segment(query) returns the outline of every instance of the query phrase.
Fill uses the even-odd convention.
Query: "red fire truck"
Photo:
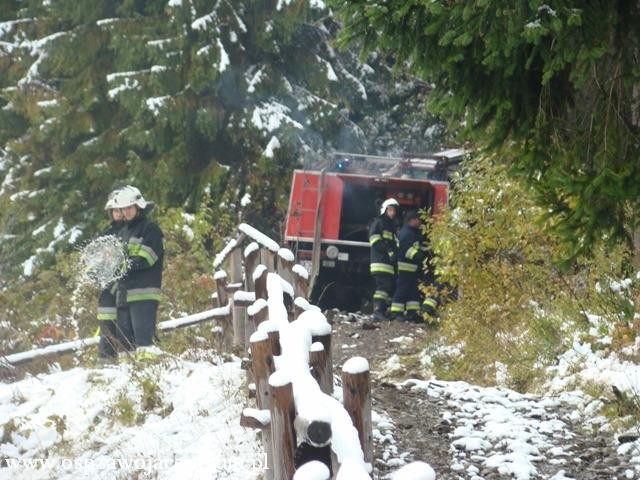
[[[389,157],[344,153],[336,153],[326,161],[312,170],[294,170],[288,213],[286,223],[285,240],[299,260],[310,272],[311,300],[323,308],[337,307],[351,311],[367,310],[374,284],[369,272],[369,254],[368,230],[371,222],[379,213],[380,204],[386,199],[393,197],[400,203],[399,222],[403,212],[409,209],[426,209],[435,217],[446,208],[449,186],[449,174],[463,159],[463,150],[453,149],[429,155],[407,155],[400,157]]]

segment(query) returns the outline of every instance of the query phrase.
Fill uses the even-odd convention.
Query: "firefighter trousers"
[[[386,309],[390,303],[396,287],[396,280],[395,275],[387,273],[375,273],[373,275],[376,285],[376,289],[373,296],[373,301],[378,311],[386,311]]]
[[[98,349],[98,358],[113,358],[117,357],[117,331],[116,322],[113,320],[100,320],[100,337]]]
[[[128,303],[126,307],[118,307],[118,314],[117,322],[118,332],[118,338],[125,350],[132,351],[139,347],[151,346],[155,335],[156,323],[156,316],[159,302],[155,300],[144,300],[135,302]]]
[[[418,272],[412,272],[400,271],[398,274],[397,287],[391,305],[391,313],[396,314],[401,314],[413,312],[419,312],[420,308],[420,294],[418,286],[419,279],[418,276]]]

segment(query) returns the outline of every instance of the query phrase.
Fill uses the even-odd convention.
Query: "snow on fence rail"
[[[158,330],[168,331],[216,319],[222,322],[223,341],[238,353],[251,352],[251,359],[243,361],[253,379],[255,387],[256,408],[245,408],[240,419],[241,425],[260,430],[267,454],[269,468],[264,473],[269,480],[307,480],[326,479],[349,480],[370,479],[373,468],[373,455],[369,366],[365,359],[356,357],[346,362],[342,370],[343,404],[333,397],[333,371],[331,351],[331,326],[318,307],[307,301],[309,276],[303,266],[294,263],[293,254],[248,224],[240,224],[238,237],[231,240],[215,258],[214,265],[215,270],[227,263],[228,271],[218,270],[214,273],[216,308],[184,317],[158,323]],[[15,354],[4,357],[12,364],[22,363],[41,357],[81,349],[98,343],[98,338],[94,337]],[[421,469],[403,470],[401,479],[416,480],[423,477],[413,475]],[[304,444],[305,458],[296,455],[298,448]],[[240,249],[245,238],[251,241],[245,249]]]

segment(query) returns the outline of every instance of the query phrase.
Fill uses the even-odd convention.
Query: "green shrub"
[[[579,258],[564,270],[558,267],[568,256],[568,248],[551,231],[553,226],[542,208],[535,203],[534,195],[509,175],[505,168],[485,157],[466,162],[463,176],[456,179],[450,200],[450,208],[439,220],[426,226],[434,254],[433,263],[440,281],[457,293],[457,300],[451,301],[443,308],[442,331],[450,344],[458,347],[460,352],[439,359],[434,362],[442,376],[494,385],[502,365],[506,368],[508,385],[519,390],[529,390],[542,375],[544,367],[552,363],[577,332],[591,333],[592,327],[587,314],[601,315],[600,324],[608,335],[621,329],[629,334],[633,320],[633,285],[623,291],[613,291],[609,286],[613,280],[624,278],[630,257],[624,246],[599,244],[591,258]]]
[[[113,418],[123,425],[130,426],[139,423],[139,415],[136,414],[135,404],[128,396],[125,389],[117,394],[116,400],[113,406]]]

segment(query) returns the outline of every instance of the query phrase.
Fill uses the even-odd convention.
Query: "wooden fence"
[[[319,478],[306,475],[300,467],[307,461],[321,459],[336,479],[342,470],[350,472],[350,477],[369,479],[372,471],[373,455],[371,412],[371,394],[368,363],[360,357],[348,361],[343,368],[343,404],[333,397],[333,368],[331,352],[331,327],[318,307],[307,302],[309,273],[300,265],[295,265],[293,253],[248,225],[241,224],[238,238],[229,242],[213,263],[216,268],[226,265],[228,270],[217,270],[214,275],[219,306],[227,305],[230,312],[223,327],[224,335],[237,352],[250,352],[250,360],[245,362],[254,385],[256,406],[244,409],[240,421],[244,427],[260,429],[268,460],[267,479],[282,480]]]
[[[158,324],[159,331],[168,331],[217,319],[222,328],[223,341],[237,353],[250,356],[243,363],[255,389],[255,408],[245,408],[240,419],[241,425],[259,430],[267,453],[268,465],[265,475],[270,480],[348,480],[371,479],[374,463],[371,412],[371,388],[369,366],[365,358],[355,357],[347,361],[342,368],[342,403],[334,397],[331,327],[318,307],[308,302],[309,275],[302,265],[295,264],[292,252],[247,224],[238,226],[238,237],[230,241],[214,260],[217,308]],[[97,343],[98,338],[89,338],[6,356],[5,360],[15,365],[46,356],[80,349]],[[409,470],[400,469],[394,477],[410,480],[423,478],[426,471],[416,461]]]

